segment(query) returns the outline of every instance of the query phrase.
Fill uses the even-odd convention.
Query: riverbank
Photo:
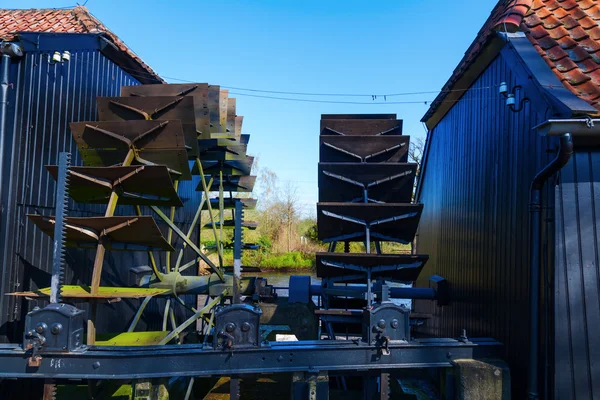
[[[256,267],[263,271],[283,272],[312,271],[315,267],[315,254],[296,251],[279,254],[266,254],[261,252],[245,251],[242,260],[242,265],[252,267]],[[227,249],[223,253],[225,265],[233,265],[233,250]],[[214,258],[216,262],[216,254],[211,254],[210,259]]]

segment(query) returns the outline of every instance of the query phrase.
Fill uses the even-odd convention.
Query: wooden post
[[[101,280],[101,276],[105,254],[105,246],[104,239],[101,235],[98,245],[95,257],[92,275],[91,288],[90,293],[97,296]],[[87,344],[92,346],[95,342],[95,322],[97,311],[97,302],[92,297],[90,305],[90,314],[88,317],[88,325]],[[110,217],[114,216],[119,196],[113,188],[110,196],[105,214],[105,217]],[[121,166],[129,166],[134,159],[135,153],[134,149],[130,148]]]

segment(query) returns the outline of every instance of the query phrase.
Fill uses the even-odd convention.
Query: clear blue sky
[[[234,87],[293,92],[378,94],[432,91],[440,90],[496,4],[496,0],[387,0],[371,1],[283,0],[141,1],[89,0],[86,5],[92,13],[123,40],[146,62],[162,76]],[[426,135],[420,120],[428,107],[424,104],[327,104],[277,100],[243,96],[241,91],[231,89],[232,97],[236,97],[238,114],[244,116],[244,132],[252,134],[248,152],[260,157],[260,166],[274,170],[281,181],[296,181],[307,212],[313,212],[317,197],[318,134],[320,113],[395,113],[405,121],[404,133],[416,137]],[[42,1],[4,0],[0,6],[8,8],[46,8],[70,6],[69,0]],[[387,97],[387,101],[431,101],[436,94]],[[371,98],[342,98],[318,97],[322,100],[371,102]]]

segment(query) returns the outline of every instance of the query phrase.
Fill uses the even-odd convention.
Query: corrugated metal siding
[[[555,359],[555,399],[591,399],[600,398],[600,261],[598,251],[600,240],[600,227],[598,223],[600,212],[600,149],[588,152],[577,151],[567,166],[562,170],[560,184],[556,188],[556,211],[555,297],[556,335],[554,347]]]
[[[68,122],[97,120],[96,96],[118,96],[122,85],[135,85],[139,82],[96,50],[73,50],[69,63],[49,65],[46,52],[27,52],[25,57],[12,66],[8,129],[11,136],[6,146],[6,174],[2,179],[5,195],[3,201],[4,210],[0,234],[0,252],[2,259],[1,294],[49,285],[52,245],[49,237],[43,234],[24,216],[28,213],[53,214],[55,183],[43,165],[56,164],[58,152],[66,150],[73,154],[73,165],[82,163],[68,127]],[[1,295],[0,300],[0,340],[20,340],[24,315],[34,303]],[[111,252],[105,261],[103,280],[114,285],[126,285],[129,267],[149,264],[145,253]],[[77,249],[68,249],[66,283],[89,283],[94,252]],[[99,307],[99,332],[122,329],[138,303],[125,302]],[[103,214],[104,206],[81,205],[70,202],[70,216],[79,216]],[[149,317],[163,308],[154,303],[145,314]],[[132,214],[130,210],[118,210],[122,214]]]
[[[546,109],[536,109],[528,102],[520,113],[512,113],[505,105],[504,99],[497,93],[497,86],[505,80],[511,89],[518,83],[506,62],[499,55],[430,134],[426,169],[422,183],[420,200],[425,205],[419,229],[418,252],[430,255],[430,259],[421,274],[417,286],[427,286],[427,277],[437,273],[449,280],[452,292],[452,305],[439,308],[430,302],[417,301],[417,311],[431,313],[435,316],[425,327],[425,333],[446,337],[457,337],[464,327],[470,337],[493,337],[505,344],[504,357],[510,364],[515,393],[523,394],[526,375],[528,340],[529,245],[528,228],[528,199],[530,183],[536,172],[549,162],[555,148],[548,152],[548,140],[537,135],[531,128],[545,120]]]

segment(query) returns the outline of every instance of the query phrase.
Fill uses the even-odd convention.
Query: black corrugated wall
[[[417,286],[428,286],[427,277],[437,273],[450,281],[452,304],[439,308],[430,302],[418,301],[416,310],[435,315],[424,329],[426,333],[444,337],[458,337],[464,327],[470,337],[493,337],[505,344],[504,357],[510,364],[515,394],[523,395],[526,376],[528,340],[529,265],[528,200],[530,183],[537,172],[552,159],[557,144],[539,136],[531,129],[548,118],[546,105],[526,103],[521,112],[513,113],[506,107],[504,99],[498,93],[498,84],[506,81],[511,89],[519,83],[502,57],[498,56],[434,129],[429,134],[428,151],[419,199],[424,205],[417,244],[419,253],[430,254],[430,260],[421,274]],[[550,181],[544,192],[544,202],[548,200]],[[543,236],[546,242],[551,239],[549,229]],[[553,206],[553,195],[544,210]]]
[[[555,399],[591,399],[600,398],[600,260],[599,256],[600,234],[599,218],[600,214],[600,150],[589,151],[577,150],[568,165],[562,170],[560,184],[556,188],[556,220],[555,291],[556,338],[554,346],[555,354],[555,377]]]
[[[83,49],[91,39],[78,34],[64,43],[76,43],[69,62],[53,64],[48,63],[48,50],[28,51],[25,56],[11,65],[6,145],[3,157],[4,164],[2,214],[0,225],[1,287],[0,304],[0,340],[20,341],[25,313],[36,303],[3,295],[10,292],[28,290],[49,285],[52,247],[51,239],[36,228],[25,216],[28,212],[49,215],[54,213],[55,182],[43,166],[56,163],[59,151],[70,151],[73,155],[73,165],[83,165],[68,126],[72,121],[93,121],[97,119],[96,96],[118,96],[122,85],[135,85],[139,82],[102,54],[97,48]],[[103,284],[110,283],[116,286],[125,286],[129,268],[138,265],[148,265],[146,253],[110,252],[107,256],[103,272]],[[99,310],[99,332],[123,330],[137,306],[137,302],[122,301],[116,304],[102,306]],[[88,250],[68,249],[66,283],[89,283],[94,252]],[[69,216],[102,215],[105,207],[82,205],[71,202]],[[154,300],[146,315],[159,310]],[[121,214],[131,214],[131,210],[119,210]]]

